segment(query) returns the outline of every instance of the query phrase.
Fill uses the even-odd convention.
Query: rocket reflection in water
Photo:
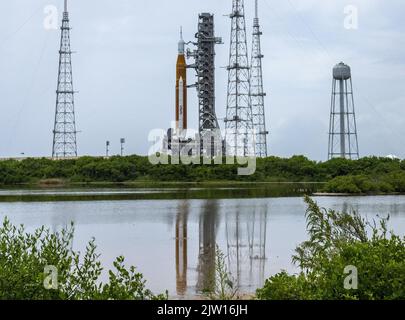
[[[182,297],[192,294],[212,291],[215,287],[216,259],[216,251],[217,245],[225,254],[227,261],[227,267],[235,286],[241,293],[249,292],[264,285],[265,278],[267,227],[267,218],[268,206],[264,205],[246,212],[244,207],[239,205],[228,211],[223,211],[219,200],[205,200],[197,217],[189,201],[184,201],[179,204],[175,221],[175,242],[176,282],[177,296]],[[194,250],[196,243],[190,242],[194,237],[187,228],[193,228],[194,223],[198,223],[199,236],[198,241],[198,252],[197,265],[194,265]],[[188,285],[188,270],[196,268],[197,274],[194,292],[188,292],[193,286]]]
[[[187,228],[189,209],[189,203],[186,201],[179,205],[178,212],[176,219],[176,285],[177,295],[182,296],[186,295],[187,287],[187,275],[188,261],[187,252],[188,254],[187,240],[188,232]]]

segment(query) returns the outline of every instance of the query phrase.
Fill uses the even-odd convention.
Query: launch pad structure
[[[193,51],[188,50],[187,57],[195,59],[195,63],[188,68],[195,68],[197,80],[195,86],[197,90],[199,109],[199,135],[201,150],[201,155],[215,156],[219,153],[218,151],[222,152],[222,139],[219,125],[215,109],[215,44],[222,44],[222,38],[215,37],[214,20],[214,15],[207,13],[199,14],[198,31],[196,35],[197,42],[192,43],[198,47]]]
[[[201,13],[198,17],[198,30],[195,36],[196,40],[187,43],[183,40],[182,31],[179,46],[179,52],[176,68],[176,127],[168,130],[167,136],[164,140],[163,149],[174,155],[178,153],[211,158],[226,155],[232,157],[267,157],[267,138],[268,132],[266,128],[265,117],[263,81],[261,42],[261,34],[258,15],[258,0],[255,0],[255,14],[252,37],[252,56],[249,62],[244,0],[232,0],[231,26],[231,37],[229,53],[227,99],[224,138],[217,118],[215,102],[215,45],[222,44],[222,38],[215,36],[214,14],[208,13]],[[198,105],[198,134],[190,138],[187,131],[187,89],[192,87],[197,89]],[[189,85],[187,84],[187,69],[195,69],[196,83]],[[184,52],[186,44],[191,44],[195,47]],[[194,64],[187,64],[185,58],[194,60]],[[188,150],[191,143],[195,146],[192,151]]]

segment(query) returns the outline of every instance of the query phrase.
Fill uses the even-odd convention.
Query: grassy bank
[[[133,200],[152,200],[197,199],[240,199],[259,198],[282,197],[301,196],[305,194],[312,194],[321,186],[318,184],[294,183],[285,183],[281,184],[273,183],[262,183],[258,184],[250,183],[239,183],[236,185],[220,183],[203,183],[199,184],[195,183],[173,183],[169,185],[147,186],[138,183],[130,184],[96,184],[97,188],[93,184],[87,185],[69,185],[59,188],[55,188],[40,190],[34,186],[18,186],[8,187],[0,193],[0,202],[30,202],[83,201],[110,201]]]

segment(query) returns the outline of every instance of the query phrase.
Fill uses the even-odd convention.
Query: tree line
[[[126,182],[141,181],[164,182],[205,182],[216,181],[227,182],[326,182],[323,191],[330,192],[355,193],[386,192],[405,192],[405,160],[374,157],[367,157],[359,160],[335,159],[324,162],[313,161],[303,156],[294,156],[290,158],[269,157],[262,159],[257,159],[257,166],[255,174],[248,176],[237,176],[238,165],[162,165],[152,165],[147,157],[133,155],[135,156],[105,158],[99,157],[83,157],[72,160],[63,160],[37,159],[29,158],[21,161],[15,160],[0,161],[0,184],[5,185],[38,183],[40,181],[58,179],[67,182]]]

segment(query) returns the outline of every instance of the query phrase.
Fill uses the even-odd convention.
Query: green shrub
[[[396,191],[400,192],[405,189],[405,178],[403,181],[401,175],[393,174],[389,175],[385,175],[380,177],[373,178],[368,176],[362,175],[358,175],[354,176],[350,175],[337,177],[327,182],[323,189],[327,192],[336,193],[349,193],[353,194],[360,193],[391,193]]]
[[[327,183],[324,188],[326,192],[335,193],[361,193],[362,191],[356,183],[354,177],[352,176],[340,176],[342,177],[337,177],[328,182]]]
[[[387,219],[380,219],[378,228],[375,223],[370,223],[361,218],[357,213],[341,213],[331,210],[322,209],[310,198],[306,197],[305,201],[308,203],[307,220],[309,239],[297,247],[293,261],[301,270],[299,275],[289,275],[284,272],[277,274],[266,281],[265,286],[257,291],[257,298],[262,299],[300,299],[315,299],[342,300],[342,299],[361,300],[405,299],[405,239],[387,231]],[[358,288],[349,290],[344,288],[344,280],[348,275],[344,273],[346,266],[353,266],[357,268],[358,274]]]
[[[296,300],[309,299],[312,297],[310,295],[311,291],[306,287],[309,285],[304,275],[295,276],[293,275],[289,275],[287,272],[283,271],[279,273],[267,280],[263,288],[258,290],[257,291],[257,298],[263,300]]]
[[[99,281],[103,269],[99,260],[94,239],[88,243],[84,255],[71,249],[74,234],[73,227],[63,230],[59,233],[53,233],[42,227],[31,233],[27,233],[23,226],[17,227],[12,225],[6,218],[0,230],[0,299],[27,300],[49,300],[53,299],[57,300],[64,299],[74,300],[113,299],[146,300],[167,298],[167,294],[155,296],[146,288],[142,274],[136,272],[135,267],[125,268],[123,257],[118,257],[114,263],[115,271],[109,271],[109,280],[106,284]],[[44,272],[46,266],[54,266],[58,272],[57,277],[57,289],[46,289],[43,282],[47,276]]]
[[[372,157],[363,158],[359,160],[351,160],[339,158],[324,162],[314,162],[303,156],[294,156],[290,158],[269,157],[257,160],[256,173],[250,176],[237,176],[238,165],[225,165],[225,157],[220,165],[152,165],[147,157],[134,155],[125,157],[116,156],[108,158],[96,157],[82,157],[72,160],[26,159],[22,161],[11,160],[5,161],[0,161],[0,184],[7,185],[36,182],[43,179],[59,179],[76,182],[122,182],[147,180],[152,181],[184,181],[189,182],[202,181],[283,182],[329,182],[327,189],[331,192],[357,193],[362,192],[405,192],[405,166],[403,161]]]

